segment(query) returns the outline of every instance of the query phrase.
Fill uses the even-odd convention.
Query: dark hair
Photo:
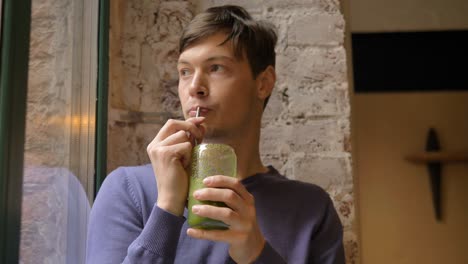
[[[238,58],[242,58],[245,51],[245,53],[252,72],[253,77],[255,78],[270,65],[275,67],[275,47],[277,40],[277,36],[274,26],[267,22],[254,20],[248,12],[242,7],[231,5],[212,7],[201,13],[195,16],[193,20],[187,25],[182,34],[179,45],[179,53],[181,53],[191,45],[203,39],[219,32],[226,32],[227,38],[219,45],[222,45],[228,41],[232,41],[234,51],[234,55]],[[269,98],[266,98],[265,105],[266,107]]]

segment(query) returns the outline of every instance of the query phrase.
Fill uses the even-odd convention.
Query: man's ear
[[[276,81],[276,72],[274,67],[270,65],[265,69],[265,70],[258,75],[257,80],[257,95],[259,99],[264,100],[271,95],[273,89]]]

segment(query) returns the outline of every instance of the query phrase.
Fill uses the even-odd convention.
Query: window
[[[97,1],[75,0],[56,1],[32,0],[32,7],[29,73],[24,161],[23,199],[22,210],[20,254],[20,262],[33,264],[36,259],[46,260],[50,263],[80,263],[84,262],[87,221],[94,190],[94,155],[95,113],[97,69]]]
[[[1,123],[0,136],[1,157],[0,174],[0,263],[84,263],[87,221],[91,203],[95,192],[95,167],[96,109],[98,74],[98,14],[100,1],[86,0],[34,0],[30,1],[0,0],[2,15],[2,59],[0,90]]]

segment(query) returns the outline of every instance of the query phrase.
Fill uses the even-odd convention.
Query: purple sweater
[[[121,263],[181,263],[185,264],[196,263],[235,263],[229,256],[227,244],[195,239],[187,236],[186,209],[183,218],[173,215],[156,206],[157,191],[155,177],[150,164],[144,166],[134,167],[121,167],[111,173],[103,184],[92,208],[88,225],[87,260],[88,264]],[[318,263],[323,264],[344,263],[344,252],[342,242],[342,226],[328,194],[316,185],[290,180],[278,173],[273,167],[269,167],[269,173],[257,174],[243,180],[242,182],[249,192],[254,195],[258,223],[267,242],[261,254],[255,263],[273,264],[278,263]]]

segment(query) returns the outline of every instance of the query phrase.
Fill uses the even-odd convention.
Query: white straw
[[[199,117],[200,109],[200,107],[197,107],[196,113],[196,117]]]
[[[196,117],[199,117],[200,111],[200,107],[197,107],[196,113]],[[197,139],[195,137],[195,145],[198,145]]]

